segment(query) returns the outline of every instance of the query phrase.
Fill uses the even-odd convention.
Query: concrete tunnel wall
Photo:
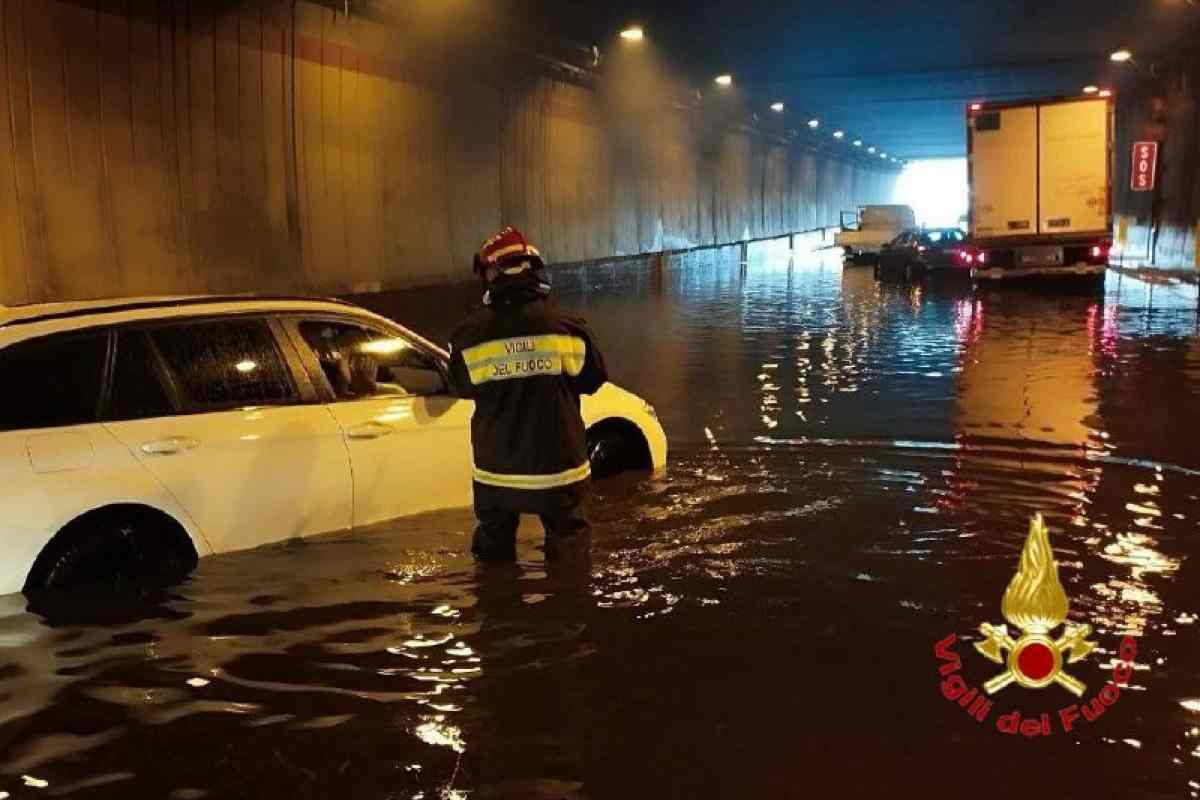
[[[1182,57],[1154,65],[1120,93],[1117,118],[1116,166],[1114,180],[1115,239],[1122,247],[1121,262],[1133,266],[1153,266],[1170,269],[1200,269],[1200,76],[1200,41],[1177,48]],[[1140,193],[1131,191],[1133,144],[1139,141],[1160,142],[1157,191]]]
[[[839,159],[758,130],[705,120],[695,109],[661,107],[626,128],[611,126],[599,91],[553,76],[547,67],[513,61],[502,70],[444,80],[435,66],[405,58],[405,32],[306,2],[233,0],[201,6],[182,0],[0,0],[0,173],[0,304],[153,293],[262,291],[344,293],[462,280],[478,242],[504,222],[518,225],[542,245],[552,263],[566,263],[737,241],[836,224],[840,210],[890,199],[895,172]]]

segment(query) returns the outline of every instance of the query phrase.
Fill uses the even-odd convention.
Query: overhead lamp
[[[888,159],[888,155],[886,152],[882,152],[881,154],[880,152],[880,157],[885,160]]]
[[[1104,89],[1099,91],[1098,96],[1102,98],[1109,98],[1113,97],[1113,91],[1109,89]]]
[[[820,121],[814,118],[809,120],[807,124],[810,129],[817,129],[820,125]]]
[[[1121,49],[1114,52],[1110,55],[1110,60],[1117,63],[1123,63],[1131,61],[1133,58],[1133,53],[1127,49]]]
[[[777,113],[782,113],[785,109],[785,104],[782,102],[775,102],[770,106],[771,110]]]
[[[853,146],[861,148],[863,146],[863,142],[861,139],[857,139],[853,141]]]
[[[1082,91],[1086,94],[1095,94],[1099,93],[1100,89],[1098,86],[1093,85],[1089,85],[1084,87]]]
[[[733,83],[733,76],[728,74],[723,74],[716,77],[713,81],[718,85],[724,87],[730,87]]]
[[[869,148],[868,146],[868,152],[872,154],[876,153],[876,149],[874,146],[870,146]]]
[[[833,132],[833,137],[840,140],[845,137],[845,133],[839,130]]]
[[[639,26],[631,26],[620,32],[620,37],[628,41],[642,41],[645,37],[643,28]]]

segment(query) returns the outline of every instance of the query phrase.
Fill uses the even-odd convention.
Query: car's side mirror
[[[437,395],[448,394],[448,388],[441,372],[436,370],[405,367],[391,367],[386,370],[390,379],[389,383],[397,384],[406,394],[419,397]]]

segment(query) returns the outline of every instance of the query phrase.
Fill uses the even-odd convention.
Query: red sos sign
[[[1156,183],[1159,144],[1155,142],[1136,142],[1133,148],[1133,166],[1131,187],[1134,192],[1148,192],[1154,190]]]

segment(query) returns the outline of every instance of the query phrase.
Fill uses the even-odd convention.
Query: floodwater
[[[591,565],[546,569],[534,525],[522,530],[519,566],[480,569],[464,556],[472,520],[466,510],[430,515],[371,530],[206,560],[187,583],[142,601],[27,610],[23,597],[0,598],[0,797],[277,798],[1006,797],[1195,797],[1200,790],[1200,649],[1197,644],[1200,495],[1200,343],[1196,287],[1111,274],[1102,289],[1071,291],[1031,288],[981,292],[953,283],[878,284],[868,271],[763,247],[744,269],[726,253],[690,257],[662,271],[634,262],[558,273],[558,300],[589,319],[603,344],[615,379],[654,402],[674,447],[666,474],[621,476],[599,486]],[[1000,605],[1035,512],[1045,514],[1074,623],[1091,623],[1097,651],[1067,668],[1093,699],[1111,675],[1123,636],[1137,643],[1132,678],[1102,715],[1064,730],[1058,710],[1083,703],[1059,687],[1002,689],[983,723],[943,696],[935,645],[956,633],[963,681],[974,688],[1003,670],[972,649],[981,622],[1003,623]],[[442,339],[470,294],[454,288],[371,298],[372,303]],[[1047,723],[1048,737],[1003,733],[995,722],[1014,711]]]

